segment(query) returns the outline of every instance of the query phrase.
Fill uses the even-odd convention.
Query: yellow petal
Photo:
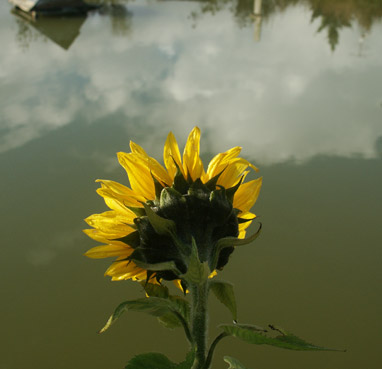
[[[246,233],[246,229],[252,224],[252,221],[247,221],[249,222],[241,223],[239,225],[239,234],[238,238],[242,238],[241,239],[245,238]],[[256,215],[250,212],[243,212],[245,213],[240,213],[238,217],[244,219],[252,219],[256,218]]]
[[[262,177],[259,178],[240,185],[239,189],[236,192],[234,197],[233,204],[234,208],[241,210],[242,212],[246,212],[250,210],[257,200],[262,184]],[[241,217],[241,215],[238,216]]]
[[[126,246],[126,244],[122,242],[117,240],[118,239],[127,235],[127,234],[121,232],[113,233],[110,232],[106,233],[101,231],[97,229],[86,229],[82,231],[88,236],[98,242],[105,244],[111,244],[115,245]]]
[[[181,158],[178,145],[174,135],[171,131],[167,137],[164,147],[164,151],[163,156],[165,165],[169,174],[172,182],[177,170],[176,164],[182,172],[183,175],[185,175],[182,165]]]
[[[106,245],[94,247],[86,252],[85,255],[90,258],[97,258],[95,259],[117,256],[122,256],[126,257],[130,255],[132,253],[133,249],[128,247],[127,245],[123,246],[117,245],[113,245],[109,244],[111,245]]]
[[[151,175],[150,170],[139,154],[129,153],[131,154],[120,152],[116,155],[118,155],[118,159],[120,163],[126,171],[129,178],[130,184],[133,191],[149,200],[155,199],[155,189],[153,180]]]
[[[217,184],[218,184],[226,188],[229,188],[235,185],[239,181],[241,177],[247,173],[246,171],[248,167],[251,167],[252,169],[259,170],[246,160],[242,158],[234,158],[228,162],[228,164],[223,172],[219,178]]]
[[[108,211],[100,214],[94,214],[85,219],[85,220],[90,226],[99,230],[109,237],[108,238],[114,237],[114,238],[126,236],[135,230],[126,223],[131,223],[131,219],[118,213],[114,211]]]
[[[239,238],[240,239],[244,239],[246,234],[246,230],[241,230],[243,231],[239,231],[238,239]]]
[[[133,262],[127,261],[118,261],[114,263],[106,270],[105,275],[111,276],[113,281],[118,280],[130,279],[132,278],[137,279],[141,277],[145,278],[147,274],[145,270],[136,266]]]
[[[143,205],[140,203],[145,201],[144,197],[135,193],[134,191],[127,187],[119,183],[113,181],[107,180],[103,180],[99,179],[95,182],[100,182],[103,189],[108,189],[104,193],[119,199],[123,200],[123,204],[127,206],[140,207]]]
[[[103,197],[106,204],[110,209],[123,213],[126,217],[130,219],[129,223],[132,223],[133,220],[136,216],[131,210],[126,207],[125,201],[129,202],[123,199],[122,199],[117,195],[110,190],[106,188],[100,188],[96,190],[98,194]],[[140,207],[142,207],[142,203],[138,203]],[[138,206],[134,204],[129,206]]]
[[[147,154],[143,148],[137,144],[131,141],[130,146],[132,153],[139,155],[140,159],[146,164],[150,171],[155,177],[157,179],[161,182],[167,186],[171,186],[172,182],[172,178],[170,178],[169,174],[161,164],[155,159],[147,155]]]
[[[98,242],[103,243],[109,243],[109,239],[107,238],[105,234],[96,229],[84,229],[83,232],[88,236]]]
[[[188,137],[186,145],[184,149],[183,158],[183,166],[184,172],[190,176],[194,180],[202,177],[204,173],[204,170],[202,162],[199,156],[200,152],[200,130],[198,127],[194,127]]]
[[[236,158],[240,153],[241,151],[241,147],[234,147],[227,151],[226,152],[217,154],[210,162],[207,169],[207,174],[208,178],[207,180],[212,178],[224,170],[232,159]]]
[[[137,144],[132,141],[130,141],[130,148],[132,153],[137,153],[146,156],[148,156],[144,149],[139,145]]]
[[[112,263],[112,265],[105,271],[105,275],[114,276],[112,275],[124,274],[128,272],[128,267],[131,262],[127,260],[125,261],[119,261]]]

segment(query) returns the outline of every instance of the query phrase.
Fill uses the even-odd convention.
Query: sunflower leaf
[[[230,335],[240,339],[248,343],[261,345],[264,344],[291,350],[308,351],[342,351],[340,350],[330,349],[314,345],[307,342],[290,333],[284,331],[278,328],[270,327],[273,331],[283,332],[282,334],[275,337],[271,336],[269,332],[260,331],[257,326],[243,325],[235,324],[237,325],[220,325],[224,332]]]
[[[237,308],[236,303],[233,286],[232,284],[226,282],[215,280],[210,280],[210,287],[212,291],[218,300],[228,308],[232,314],[233,320],[237,321]]]
[[[172,311],[179,313],[184,320],[188,323],[189,323],[190,319],[190,303],[185,299],[179,296],[170,296],[169,298],[171,306]]]
[[[143,282],[142,284],[144,287],[145,291],[149,297],[157,297],[163,299],[167,299],[168,305],[173,313],[177,313],[188,323],[190,319],[190,306],[189,302],[185,299],[179,296],[174,296],[170,295],[167,287],[162,285],[150,283],[144,284]]]
[[[191,369],[192,366],[195,358],[195,353],[192,349],[187,355],[184,361],[176,365],[175,369]]]
[[[224,356],[224,361],[228,363],[230,365],[228,369],[246,369],[238,360],[232,357],[228,356]]]
[[[176,364],[170,361],[165,355],[158,353],[151,353],[141,354],[134,357],[129,362],[125,367],[125,369],[191,369],[194,359],[195,355],[193,351],[192,351],[187,354],[186,358],[182,363]]]
[[[158,353],[147,353],[145,354],[141,354],[134,357],[129,362],[125,367],[125,369],[175,369],[176,365],[168,359],[165,355]]]
[[[114,312],[110,317],[105,325],[99,332],[100,333],[104,332],[125,312],[129,310],[139,312],[144,312],[154,316],[160,317],[172,311],[172,304],[166,299],[155,297],[148,298],[143,298],[135,300],[126,301],[122,303],[116,308]]]
[[[165,327],[170,329],[174,329],[183,326],[177,316],[172,313],[168,313],[168,314],[163,315],[160,317],[158,317],[158,321]]]

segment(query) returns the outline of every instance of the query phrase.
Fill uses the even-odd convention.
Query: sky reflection
[[[275,369],[292,362],[295,369],[342,369],[379,368],[381,333],[381,273],[380,227],[382,172],[382,26],[377,13],[367,30],[351,11],[350,27],[340,27],[335,52],[328,43],[326,28],[318,32],[323,18],[313,18],[309,4],[328,5],[332,0],[270,0],[262,2],[279,7],[263,10],[260,39],[255,43],[253,21],[239,22],[236,13],[244,14],[252,3],[238,2],[242,8],[233,11],[229,3],[214,14],[206,12],[195,18],[203,4],[195,2],[156,2],[140,0],[118,4],[126,10],[120,11],[111,0],[103,11],[94,12],[77,24],[77,35],[66,49],[33,26],[18,22],[7,2],[0,2],[0,161],[2,205],[2,302],[0,314],[5,318],[0,369],[36,368],[41,369],[96,368],[123,368],[128,358],[146,351],[165,352],[173,361],[182,361],[186,352],[181,331],[170,335],[152,319],[130,314],[105,335],[95,334],[122,298],[133,299],[143,293],[138,283],[112,283],[102,276],[110,261],[93,262],[81,255],[96,244],[82,233],[85,217],[107,208],[96,192],[95,178],[108,178],[128,185],[127,178],[114,153],[128,150],[128,140],[134,140],[160,159],[168,130],[173,130],[182,148],[188,133],[196,123],[202,128],[202,157],[206,165],[213,155],[236,145],[243,146],[243,155],[259,166],[265,182],[255,210],[265,227],[255,249],[251,247],[235,252],[222,278],[234,281],[236,296],[241,303],[240,320],[262,324],[274,323],[322,346],[348,348],[348,353],[300,353],[262,348],[255,351],[258,368]],[[224,342],[216,359],[216,368],[224,366],[220,353],[232,353],[250,367],[253,362],[253,347],[231,341]],[[211,328],[231,317],[225,309],[212,304]],[[366,4],[364,0],[343,1],[336,4]],[[29,29],[20,40],[20,24]]]
[[[382,48],[380,41],[382,27],[380,23],[373,24],[364,42],[366,51],[362,58],[357,57],[359,36],[363,33],[355,26],[341,31],[341,42],[334,55],[328,49],[325,36],[316,32],[320,24],[318,20],[311,21],[309,9],[302,7],[289,7],[282,13],[274,13],[262,26],[262,38],[260,43],[253,43],[253,27],[240,28],[228,9],[224,9],[213,15],[206,13],[198,21],[197,27],[193,29],[190,15],[201,5],[187,2],[155,3],[148,4],[140,1],[124,8],[134,26],[122,37],[113,37],[117,33],[108,27],[111,18],[98,13],[88,16],[85,23],[80,25],[81,35],[67,52],[53,43],[40,40],[33,41],[28,50],[22,49],[15,42],[14,34],[4,31],[10,27],[9,15],[2,4],[0,40],[3,46],[0,58],[3,71],[0,75],[1,89],[1,122],[0,153],[16,148],[49,132],[79,121],[92,122],[106,121],[113,113],[125,118],[121,123],[128,130],[139,121],[140,128],[135,127],[138,136],[143,136],[151,127],[155,127],[157,137],[165,136],[168,129],[182,137],[197,123],[206,133],[209,151],[221,151],[233,145],[245,146],[245,155],[267,164],[292,160],[303,161],[318,155],[377,157],[376,141],[382,134],[381,120],[382,78],[380,71]],[[150,146],[151,136],[145,144]]]

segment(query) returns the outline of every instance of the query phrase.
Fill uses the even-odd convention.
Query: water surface
[[[160,158],[167,133],[172,130],[183,145],[190,129],[197,124],[202,130],[202,156],[206,165],[214,154],[236,145],[243,146],[243,155],[259,166],[265,183],[254,211],[260,216],[265,230],[254,245],[236,250],[220,278],[233,281],[239,305],[239,322],[279,325],[318,345],[348,349],[347,353],[303,353],[246,345],[227,338],[217,350],[214,368],[226,368],[221,357],[226,354],[236,357],[250,368],[276,369],[379,369],[382,364],[378,349],[382,338],[381,256],[382,120],[382,9],[379,1],[262,1],[261,15],[253,16],[253,2],[230,2],[142,1],[105,3],[104,7],[83,17],[31,21],[11,11],[11,6],[3,2],[0,6],[0,152],[2,235],[1,279],[3,323],[1,369],[101,369],[123,368],[129,358],[141,352],[162,351],[175,361],[183,359],[187,347],[181,331],[168,332],[152,318],[130,312],[102,336],[96,334],[116,305],[124,299],[141,297],[141,286],[132,282],[111,282],[102,275],[110,261],[91,261],[81,255],[96,243],[82,235],[83,217],[107,209],[95,192],[97,177],[128,183],[114,153],[128,150],[129,139],[138,142],[152,155]],[[217,334],[216,324],[230,321],[229,313],[212,300],[211,335]]]

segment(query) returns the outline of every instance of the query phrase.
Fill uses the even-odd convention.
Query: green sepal
[[[259,223],[259,227],[257,231],[252,235],[249,237],[244,239],[240,239],[235,237],[228,237],[222,238],[216,242],[214,253],[211,264],[210,266],[212,271],[213,270],[217,268],[216,267],[220,253],[224,248],[236,246],[240,246],[248,244],[255,240],[260,234],[261,232],[262,227],[262,223]]]
[[[224,356],[224,361],[228,363],[230,365],[228,369],[246,369],[248,368],[244,367],[242,363],[236,359],[230,356]]]
[[[186,207],[186,198],[179,193],[175,188],[167,187],[162,190],[159,205],[160,203],[161,214],[167,218],[172,219],[178,219],[183,218]]]
[[[186,282],[184,280],[180,280],[180,285],[182,289],[184,296],[186,296],[188,287]]]
[[[238,220],[238,224],[241,224],[253,221],[253,220],[257,218],[255,217],[248,219],[246,219],[238,217],[237,220]]]
[[[194,284],[198,284],[202,283],[207,280],[210,273],[207,262],[202,263],[199,258],[197,246],[194,238],[192,238],[192,247],[187,272],[180,277],[188,283]]]
[[[164,187],[154,176],[151,172],[151,176],[152,178],[154,183],[155,193],[155,201],[159,201],[161,194],[162,191]]]
[[[150,270],[146,270],[146,279],[144,283],[145,283],[145,285],[150,284],[152,284],[148,282],[152,279],[153,275],[155,275],[155,272]]]
[[[169,296],[169,291],[167,287],[163,285],[156,284],[150,283],[146,283],[148,284],[142,284],[145,290],[145,291],[149,297],[153,297],[168,298]]]
[[[176,226],[175,222],[169,219],[164,218],[156,214],[151,208],[151,207],[146,204],[143,204],[144,206],[145,211],[150,223],[154,229],[157,234],[162,235],[168,235],[172,236],[176,234]]]
[[[234,321],[238,320],[237,319],[237,307],[234,292],[233,285],[229,283],[217,280],[211,280],[209,283],[210,288],[218,300],[228,308],[232,315]]]
[[[190,351],[187,355],[185,360],[178,364],[174,363],[168,359],[165,355],[158,353],[151,353],[141,354],[134,357],[129,362],[125,367],[125,369],[191,369],[194,361],[195,355],[193,351]]]
[[[175,273],[176,275],[180,275],[181,273],[177,267],[176,268],[176,263],[173,261],[151,264],[138,259],[131,257],[133,258],[129,258],[129,260],[133,261],[137,266],[143,269],[154,271],[171,271]],[[130,256],[133,256],[135,252],[139,250],[135,250],[133,254]]]
[[[124,242],[122,243],[124,243],[130,246],[135,249],[135,248],[139,247],[140,243],[140,235],[138,231],[134,231],[126,236],[119,238],[113,240]]]
[[[343,350],[338,350],[326,348],[314,345],[307,342],[290,333],[287,332],[280,329],[276,329],[272,326],[269,327],[274,331],[278,331],[281,335],[273,337],[270,332],[259,331],[258,327],[254,326],[237,324],[235,325],[220,325],[224,332],[232,336],[240,339],[248,343],[260,345],[264,344],[291,350],[308,351],[341,351]]]
[[[184,177],[177,164],[174,159],[175,166],[176,164],[177,169],[176,173],[174,177],[173,185],[172,187],[180,193],[184,195],[185,194],[186,194],[188,190],[190,185],[186,179]]]
[[[147,215],[146,214],[145,209],[143,207],[139,207],[125,206],[130,210],[136,215],[139,217]]]
[[[214,191],[216,189],[216,185],[218,180],[223,172],[225,171],[226,167],[222,170],[222,171],[213,177],[208,181],[205,184],[205,185],[210,191]]]
[[[223,201],[224,202],[227,200],[226,195],[226,189],[223,187],[218,185],[219,189],[212,191],[211,191],[209,199],[211,203],[215,203],[214,202],[218,203]]]
[[[200,178],[198,178],[191,184],[188,190],[188,194],[199,198],[208,198],[210,191],[206,185],[204,184],[203,183]]]
[[[228,200],[232,203],[234,198],[234,196],[236,192],[240,186],[242,182],[244,179],[244,174],[240,179],[238,183],[234,186],[230,188],[226,189],[226,195]]]

